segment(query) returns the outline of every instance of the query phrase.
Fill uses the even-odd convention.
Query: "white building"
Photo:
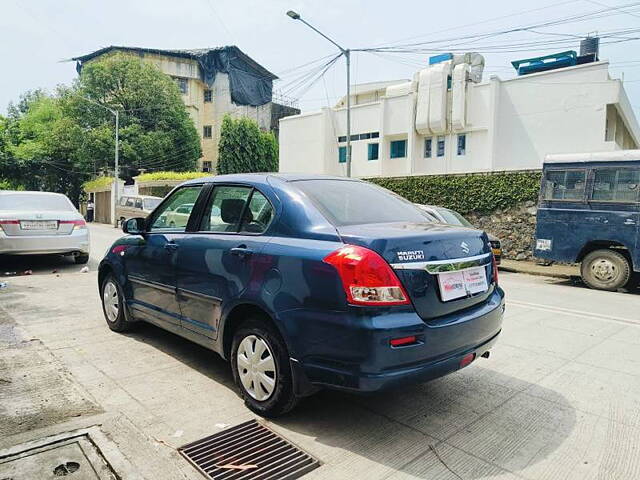
[[[540,168],[545,155],[552,153],[603,151],[639,148],[640,130],[621,81],[610,78],[607,61],[599,61],[523,75],[506,81],[492,75],[488,81],[482,81],[483,58],[476,54],[466,54],[432,65],[416,73],[412,81],[380,82],[355,86],[351,97],[352,175],[356,177],[397,176],[532,169]],[[346,103],[344,98],[334,107],[280,119],[280,171],[346,175]]]

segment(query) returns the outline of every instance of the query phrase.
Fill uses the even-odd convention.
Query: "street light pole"
[[[114,227],[118,227],[118,219],[116,214],[116,210],[118,203],[118,194],[119,164],[119,113],[116,109],[111,112],[115,114],[115,148],[114,171],[114,192],[112,206],[114,217],[115,223]]]
[[[89,98],[79,95],[76,97],[105,109],[115,116],[115,154],[113,195],[112,206],[112,212],[114,216],[114,227],[118,228],[118,220],[115,213],[118,201],[118,190],[119,168],[119,112]]]
[[[320,35],[337,47],[345,57],[346,61],[347,85],[346,101],[347,107],[347,136],[346,159],[347,178],[351,176],[351,110],[350,87],[350,50],[344,48],[329,37],[303,19],[297,12],[290,10],[285,14],[294,20],[299,20]]]

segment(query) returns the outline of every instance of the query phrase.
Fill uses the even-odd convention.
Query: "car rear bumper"
[[[72,253],[89,254],[90,250],[89,232],[80,230],[67,235],[45,235],[23,236],[8,236],[3,232],[0,231],[0,254],[11,255],[42,254],[65,254]]]
[[[504,293],[498,288],[482,305],[440,319],[436,324],[425,323],[414,311],[369,317],[343,319],[348,328],[336,328],[334,338],[316,335],[317,344],[299,351],[312,353],[305,355],[299,355],[292,364],[297,377],[296,384],[363,392],[374,392],[406,383],[426,381],[446,375],[462,368],[461,360],[471,354],[474,361],[488,351],[496,341],[501,330],[504,307]],[[417,343],[399,347],[392,347],[389,340],[414,335],[419,339]]]

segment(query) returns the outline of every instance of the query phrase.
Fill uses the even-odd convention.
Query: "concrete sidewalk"
[[[531,275],[543,276],[568,279],[572,277],[580,276],[579,266],[573,265],[565,265],[555,264],[547,266],[538,264],[532,261],[519,261],[503,259],[499,267],[499,270],[516,273],[523,273]]]

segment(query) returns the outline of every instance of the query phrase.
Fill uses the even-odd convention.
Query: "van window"
[[[129,197],[128,199],[127,197],[126,204],[124,204],[128,207],[134,207],[134,198]]]
[[[120,198],[120,203],[119,201],[120,206],[125,206],[128,199],[129,198],[124,196]]]
[[[546,172],[544,198],[546,200],[580,200],[584,199],[586,179],[586,170],[551,170]]]
[[[135,208],[138,209],[142,209],[142,199],[138,198],[136,198],[135,201]]]
[[[592,200],[597,201],[628,202],[637,202],[640,198],[640,169],[622,168],[604,168],[595,170]]]

